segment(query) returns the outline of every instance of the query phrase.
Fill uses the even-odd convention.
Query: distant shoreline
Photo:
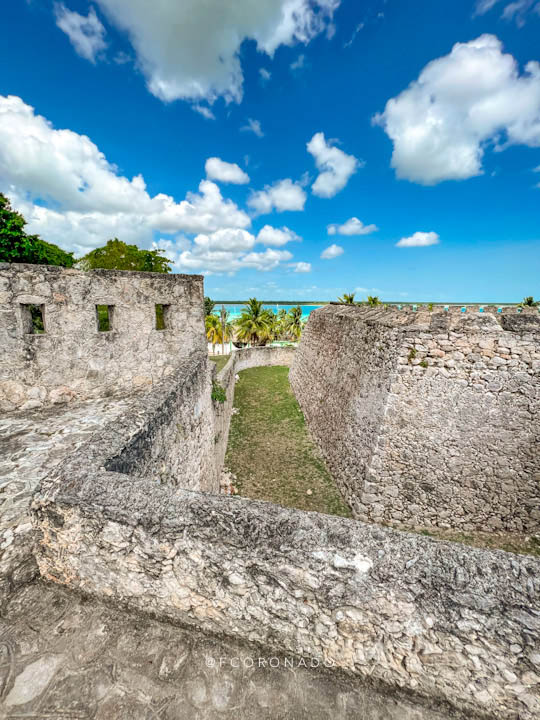
[[[400,305],[404,306],[411,305],[427,305],[431,303],[436,306],[465,306],[469,305],[490,306],[515,306],[519,305],[520,301],[508,302],[488,301],[490,302],[470,301],[451,302],[449,301],[423,301],[409,300],[405,301],[401,300],[397,301],[391,300],[381,300],[381,305]],[[319,301],[283,300],[262,300],[262,305],[283,305],[320,306],[337,302],[334,300]],[[247,303],[247,300],[215,300],[212,298],[216,305],[242,305]],[[367,301],[357,301],[363,304],[367,304]]]

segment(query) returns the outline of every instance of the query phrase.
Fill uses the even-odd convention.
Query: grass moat
[[[272,502],[279,505],[351,518],[352,514],[309,436],[302,412],[289,384],[287,367],[260,367],[242,371],[235,388],[234,407],[239,411],[232,416],[225,466],[236,476],[236,485],[241,496]],[[434,538],[482,548],[499,549],[514,553],[540,556],[540,537],[523,533],[445,530],[437,528],[424,529],[401,527],[403,531],[417,532]],[[213,356],[219,371],[225,364],[230,356]]]
[[[283,506],[352,518],[350,509],[342,498],[308,434],[303,414],[289,384],[289,367],[259,367],[240,372],[240,378],[235,387],[234,407],[239,411],[232,416],[225,466],[236,476],[236,485],[240,495],[254,499],[269,501]]]
[[[223,368],[229,360],[230,356],[229,354],[225,355],[210,355],[209,358],[212,362],[214,362],[217,368],[218,374]]]

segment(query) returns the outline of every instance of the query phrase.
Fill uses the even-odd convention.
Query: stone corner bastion
[[[319,446],[333,476],[357,518],[385,524],[477,530],[498,530],[536,532],[540,529],[540,315],[536,308],[518,313],[514,307],[502,313],[435,309],[431,312],[329,305],[311,314],[290,373],[291,384],[306,417],[310,432]]]

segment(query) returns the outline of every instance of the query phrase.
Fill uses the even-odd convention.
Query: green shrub
[[[218,402],[223,404],[227,398],[226,393],[224,389],[217,381],[213,381],[212,386],[211,398],[214,402]]]

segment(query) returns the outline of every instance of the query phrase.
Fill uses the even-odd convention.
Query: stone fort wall
[[[451,311],[413,312],[330,305],[311,314],[291,371],[291,383],[313,434],[336,481],[359,519],[397,525],[487,530],[534,531],[540,527],[540,322],[538,311],[493,313]]]
[[[415,698],[417,720],[432,720],[434,706],[452,718],[486,718],[505,720],[531,720],[540,714],[538,637],[540,632],[540,559],[467,547],[341,518],[287,509],[268,503],[169,488],[143,478],[101,469],[105,457],[92,461],[94,439],[69,462],[44,481],[33,503],[33,517],[38,536],[37,560],[43,577],[65,586],[168,621],[324,663],[378,687],[390,699],[403,690]]]
[[[201,276],[109,271],[82,271],[49,266],[0,264],[0,409],[5,411],[43,406],[67,401],[129,393],[134,390],[146,388],[173,373],[180,360],[195,350],[207,351],[204,337],[203,280]],[[30,334],[29,305],[37,306],[41,309],[45,330],[43,334]],[[111,331],[98,332],[96,305],[110,306]],[[165,305],[165,330],[156,330],[156,304]]]
[[[0,265],[0,275],[0,427],[0,605],[13,588],[32,579],[38,570],[33,558],[34,538],[30,523],[29,502],[41,478],[51,472],[73,454],[87,435],[95,434],[94,459],[103,452],[102,462],[117,471],[147,478],[151,483],[167,485],[172,493],[179,487],[211,492],[219,492],[218,470],[215,459],[214,417],[211,396],[211,375],[203,329],[202,277],[105,271],[87,273],[48,266]],[[25,311],[30,304],[40,306],[45,327],[44,334],[30,334]],[[97,331],[96,304],[109,304],[112,308],[112,329],[108,332]],[[156,330],[155,304],[166,304],[165,329]],[[104,425],[109,425],[105,435],[100,434]]]
[[[162,374],[151,378],[151,390],[122,398],[122,412],[102,424],[41,478],[31,506],[33,531],[24,534],[29,552],[35,554],[42,578],[165,620],[329,664],[381,689],[392,698],[407,692],[417,705],[411,716],[432,720],[438,707],[442,716],[530,720],[540,714],[538,637],[540,633],[540,559],[470,548],[346,519],[286,509],[270,504],[214,494],[236,371],[261,364],[288,364],[293,353],[266,348],[238,352],[219,377],[229,396],[219,420],[210,398],[213,373],[209,368],[202,324],[202,289],[183,345],[174,333]],[[329,394],[319,397],[308,375],[304,394],[298,393],[308,415],[308,398],[333,410],[332,391],[337,393],[343,413],[359,387],[371,408],[364,418],[385,418],[388,414],[384,393],[390,393],[403,360],[402,333],[412,331],[405,313],[385,327],[380,321],[364,331],[365,342],[356,346],[366,366],[372,367],[375,352],[381,359],[366,382],[352,365],[341,366],[338,355],[327,359]],[[123,337],[126,367],[133,373],[160,350],[159,338],[154,345],[153,309],[145,311],[146,357],[136,327]],[[127,315],[136,314],[140,288],[147,276],[130,275],[126,284],[120,299]],[[80,393],[52,395],[54,383],[47,384],[43,403],[95,394],[102,387],[93,376]],[[150,276],[150,305],[171,298],[157,293],[161,282],[169,283],[167,276]],[[16,324],[20,295],[9,294],[7,313]],[[111,375],[114,391],[123,394],[135,384],[120,384],[118,372]],[[89,354],[101,347],[101,337],[93,332],[86,345]],[[381,426],[374,422],[365,430],[377,444]],[[31,358],[25,372],[36,372],[41,379],[39,363]],[[337,343],[337,328],[330,321],[328,338]],[[79,356],[75,354],[73,375],[81,379]],[[365,444],[358,426],[353,433],[357,445]],[[358,462],[372,463],[371,454],[365,451]],[[26,376],[21,375],[15,380],[25,387]],[[109,273],[98,274],[104,283]],[[347,312],[340,321],[347,327]]]

